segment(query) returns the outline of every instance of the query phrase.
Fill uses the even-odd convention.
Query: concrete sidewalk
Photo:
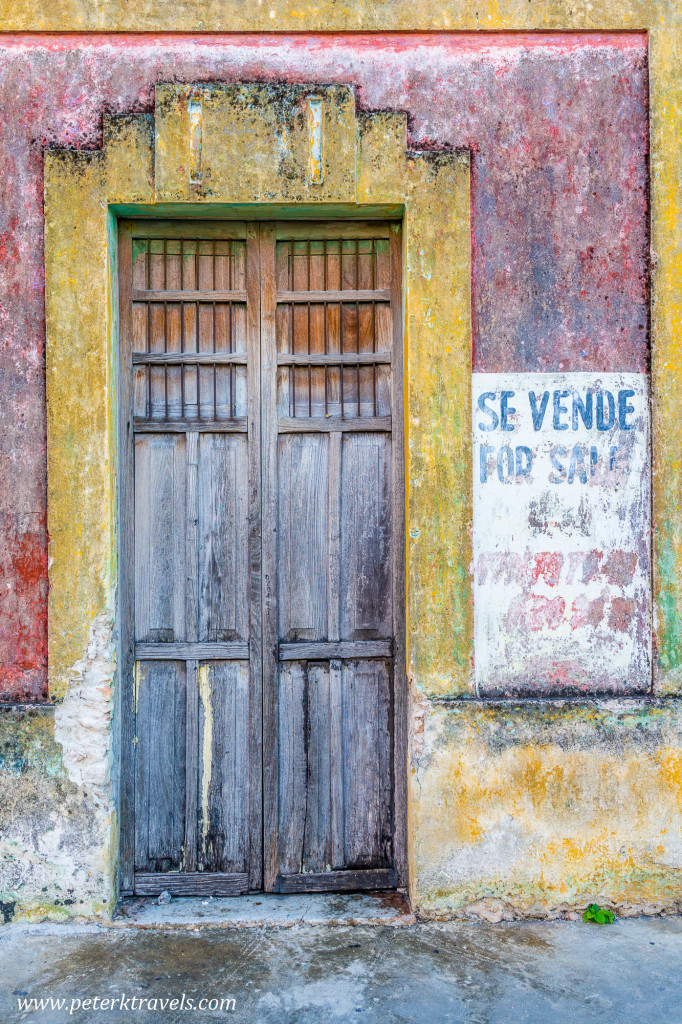
[[[254,1024],[340,1024],[365,1021],[373,1024],[463,1022],[467,1024],[626,1022],[632,1024],[682,1024],[682,919],[631,919],[606,927],[569,922],[486,925],[463,923],[436,924],[380,923],[348,925],[324,923],[287,925],[239,927],[220,926],[210,919],[201,927],[165,920],[134,920],[120,919],[118,926],[68,925],[9,925],[0,930],[0,1020],[5,1024],[24,1021],[58,1024],[69,1021],[95,1024],[128,1020],[166,1024],[173,1022],[233,1021]],[[18,1010],[18,998],[65,998],[64,1010]],[[203,999],[235,999],[236,1009],[188,1010],[188,1000]],[[183,1009],[138,1008],[130,1000],[181,999],[185,994]],[[116,999],[116,1009],[75,1009],[70,1013],[71,1000]],[[124,995],[127,1013],[118,1002]]]

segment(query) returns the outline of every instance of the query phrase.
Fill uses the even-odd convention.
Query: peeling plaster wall
[[[0,232],[2,322],[0,436],[0,690],[5,700],[65,699],[57,709],[7,710],[2,715],[1,906],[4,916],[102,915],[111,909],[115,876],[114,756],[110,614],[94,615],[87,639],[77,638],[65,677],[47,679],[45,487],[44,304],[42,181],[44,147],[96,149],[102,144],[102,113],[152,113],[155,84],[165,81],[251,81],[353,84],[360,110],[389,109],[407,113],[411,146],[417,149],[468,148],[473,154],[471,188],[473,337],[476,366],[524,363],[561,369],[561,360],[590,369],[624,365],[643,371],[648,361],[648,73],[645,36],[431,35],[402,36],[22,37],[0,39],[3,115]],[[423,916],[551,916],[571,912],[597,898],[627,913],[680,910],[682,793],[682,720],[676,701],[488,704],[456,699],[471,693],[470,609],[447,596],[465,592],[468,569],[460,549],[452,559],[416,561],[411,585],[419,590],[421,612],[412,621],[410,805],[411,889],[415,907]],[[448,397],[432,387],[440,352],[410,367],[413,395],[429,395],[419,411],[421,425],[448,421]],[[451,496],[458,517],[429,485],[421,509],[436,508],[433,529],[467,534],[466,502]],[[658,650],[669,681],[680,667],[675,591],[666,592],[666,643]],[[438,253],[422,253],[425,280],[439,274]],[[459,481],[469,469],[462,449],[451,479]],[[433,316],[424,293],[415,305],[424,319]],[[671,548],[666,577],[674,579],[676,558]],[[97,579],[107,605],[111,580]],[[424,466],[440,441],[423,447]]]
[[[102,764],[108,757],[100,751],[87,753],[81,735],[83,726],[73,730],[73,724],[56,726],[53,708],[0,709],[0,920],[6,923],[16,918],[60,920],[75,916],[93,918],[110,916],[116,897],[112,883],[111,798],[102,782]]]
[[[555,360],[558,342],[573,367],[592,368],[608,347],[616,360],[641,362],[640,324],[647,325],[647,43],[643,35],[425,36],[234,37],[208,38],[4,37],[0,42],[0,76],[4,100],[0,230],[5,262],[1,291],[3,324],[0,370],[7,400],[0,409],[0,551],[6,567],[0,598],[0,693],[7,699],[47,700],[45,645],[45,427],[43,365],[44,324],[42,226],[42,147],[100,147],[103,114],[153,110],[154,85],[161,81],[320,81],[354,85],[360,109],[398,109],[410,117],[410,145],[419,148],[465,147],[472,149],[473,325],[477,366],[484,367],[493,345],[518,362],[528,348],[539,359]]]
[[[623,701],[544,704],[530,701],[522,704],[464,702],[446,707],[432,705],[427,712],[422,751],[413,770],[415,848],[414,899],[424,917],[478,916],[490,920],[560,916],[583,910],[590,901],[617,907],[620,914],[682,912],[682,709],[679,703]]]

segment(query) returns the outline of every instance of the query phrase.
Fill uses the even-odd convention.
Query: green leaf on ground
[[[590,904],[583,913],[583,920],[587,922],[592,922],[601,925],[614,923],[615,916],[611,911],[596,904]]]

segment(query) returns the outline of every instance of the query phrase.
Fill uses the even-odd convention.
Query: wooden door
[[[121,225],[119,403],[121,672],[123,681],[120,881],[124,892],[233,894],[264,888],[285,891],[385,888],[405,881],[405,757],[402,391],[399,227],[379,224],[329,225],[164,222],[139,220]]]
[[[122,780],[122,888],[146,895],[160,892],[234,894],[261,887],[262,867],[260,596],[259,275],[258,233],[244,224],[175,224],[141,221],[124,225],[120,233],[121,551],[122,678],[133,680],[131,700],[124,708],[124,754]]]
[[[400,288],[400,238],[398,225],[361,224],[315,225],[278,223],[261,229],[261,395],[263,415],[263,546],[265,887],[281,892],[395,887],[404,877],[404,758],[403,551],[402,362]]]

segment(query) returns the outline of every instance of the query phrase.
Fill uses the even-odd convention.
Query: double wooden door
[[[121,221],[119,236],[119,434],[121,671],[123,683],[120,870],[123,892],[227,895],[262,889],[281,892],[386,888],[405,882],[405,725],[401,249],[399,225],[387,223],[179,222]]]

